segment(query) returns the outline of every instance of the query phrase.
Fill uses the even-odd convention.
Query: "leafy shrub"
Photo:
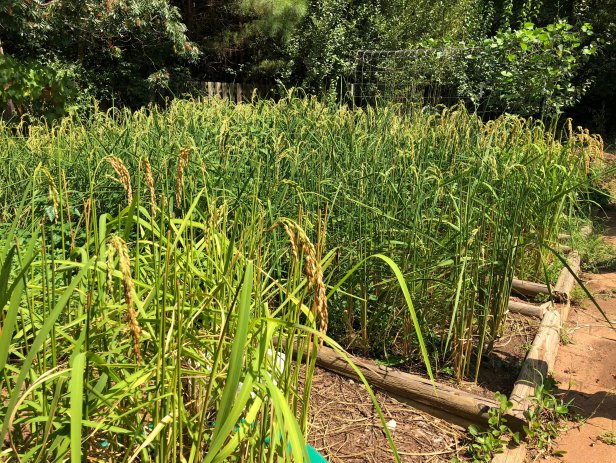
[[[461,94],[488,111],[507,112],[529,115],[544,113],[550,115],[557,115],[566,107],[574,105],[589,87],[590,81],[575,82],[578,73],[589,57],[596,52],[596,43],[582,44],[593,35],[592,28],[589,24],[584,24],[578,32],[568,23],[560,21],[543,27],[538,27],[528,21],[518,30],[505,29],[500,31],[494,36],[477,43],[475,48],[468,55],[468,70],[461,80],[460,88]]]
[[[8,55],[0,55],[0,102],[0,108],[10,108],[5,115],[9,117],[14,115],[19,117],[26,113],[34,115],[41,115],[51,119],[61,116],[66,112],[66,108],[76,97],[77,92],[72,75],[74,71],[69,68],[61,67],[56,63],[49,65],[41,64],[34,61],[27,61],[17,60]]]
[[[22,1],[9,0],[0,6],[0,46],[16,60],[28,62],[28,67],[45,68],[43,56],[68,68],[75,67],[81,69],[79,81],[85,83],[82,87],[90,87],[97,98],[107,102],[137,106],[178,94],[186,89],[186,82],[190,78],[189,64],[195,63],[200,55],[198,47],[187,39],[185,27],[178,9],[167,0],[135,0],[93,1],[34,2],[25,8]],[[35,73],[43,73],[38,68]],[[25,78],[19,74],[20,81]]]

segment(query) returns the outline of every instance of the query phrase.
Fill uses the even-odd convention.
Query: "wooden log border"
[[[379,365],[372,361],[349,356],[355,365],[361,372],[370,385],[391,394],[398,399],[426,412],[461,426],[466,427],[471,424],[483,424],[487,422],[489,409],[499,405],[493,400],[486,398],[440,383],[432,383],[429,379],[416,375]],[[358,376],[354,368],[341,356],[329,347],[321,346],[318,352],[316,362],[320,367],[343,376],[357,380]]]
[[[526,422],[526,412],[532,404],[531,399],[535,392],[537,386],[541,384],[546,375],[553,369],[560,343],[561,330],[568,317],[571,301],[571,292],[576,281],[574,277],[565,266],[560,273],[554,291],[564,296],[564,302],[555,304],[549,302],[531,347],[526,357],[509,399],[513,404],[513,409],[508,417],[512,417],[512,427],[520,423]],[[491,463],[522,463],[526,455],[526,447],[523,442],[520,446],[506,447],[503,453],[495,455]],[[580,272],[581,261],[580,256],[575,250],[568,255],[567,263],[576,275]]]
[[[541,319],[545,314],[552,304],[551,302],[547,302],[543,304],[539,305],[535,305],[528,303],[521,302],[510,300],[508,304],[508,308],[510,312],[519,313],[524,315],[536,317]]]

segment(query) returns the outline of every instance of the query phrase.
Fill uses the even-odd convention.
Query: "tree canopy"
[[[15,113],[58,114],[93,97],[109,104],[137,106],[194,91],[200,81],[266,81],[278,86],[301,86],[310,92],[321,93],[337,86],[355,70],[357,53],[361,49],[403,50],[419,47],[466,47],[478,49],[464,66],[468,70],[460,79],[469,99],[477,98],[477,88],[497,94],[498,110],[532,112],[549,107],[560,109],[573,106],[582,98],[595,110],[577,112],[605,127],[616,104],[616,91],[611,83],[616,75],[616,0],[445,0],[438,2],[422,0],[3,0],[0,4],[0,104],[4,108],[10,102]],[[529,91],[529,82],[538,82],[547,71],[551,76],[548,87]],[[531,93],[532,97],[522,104],[519,96]],[[534,50],[532,57],[524,47]]]

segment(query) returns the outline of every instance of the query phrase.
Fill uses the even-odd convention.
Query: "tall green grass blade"
[[[71,463],[81,463],[82,459],[81,437],[82,437],[83,402],[84,394],[84,374],[86,363],[86,352],[81,352],[73,360],[72,371],[70,383],[70,409],[71,413],[70,428],[71,452]]]
[[[228,419],[228,415],[234,403],[244,365],[245,346],[247,341],[248,329],[250,322],[250,312],[253,281],[253,266],[252,262],[248,261],[244,276],[238,305],[237,320],[237,326],[235,332],[229,360],[225,384],[221,397],[216,419],[217,427],[214,433],[214,440],[218,435],[223,422]]]
[[[7,414],[2,422],[2,427],[0,430],[0,441],[4,441],[8,428],[8,420],[20,396],[20,388],[28,375],[34,359],[45,340],[51,331],[58,317],[68,303],[81,279],[85,276],[90,267],[94,262],[96,258],[91,258],[81,269],[77,275],[73,277],[72,281],[60,296],[56,304],[45,320],[44,324],[38,332],[30,347],[29,351],[21,366],[20,372],[13,385],[13,390],[7,405]]]

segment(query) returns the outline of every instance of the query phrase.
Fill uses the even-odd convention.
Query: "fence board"
[[[236,103],[240,103],[251,100],[255,94],[258,99],[264,97],[267,93],[268,85],[263,83],[250,83],[228,82],[221,82],[207,81],[202,84],[201,88],[203,88],[205,94],[210,98],[216,96]]]

